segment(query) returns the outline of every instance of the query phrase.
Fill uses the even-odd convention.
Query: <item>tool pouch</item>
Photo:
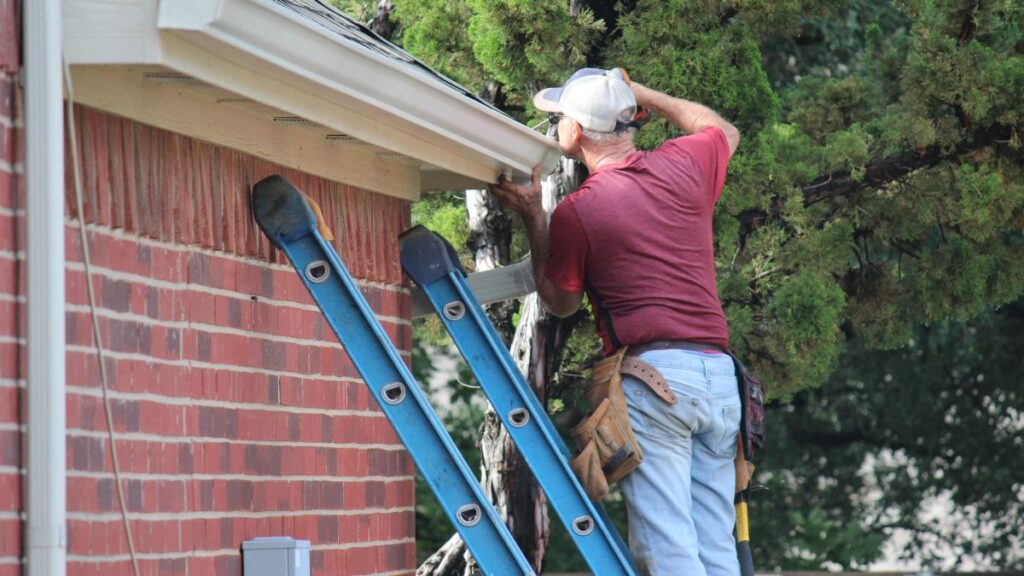
[[[740,432],[737,438],[737,451],[735,460],[736,482],[736,492],[742,492],[748,488],[755,468],[752,462],[755,453],[763,449],[765,444],[764,397],[764,388],[762,383],[748,372],[746,368],[735,356],[730,353],[735,366],[742,407]]]
[[[742,407],[741,422],[741,435],[743,442],[744,453],[747,460],[752,460],[755,453],[763,449],[765,444],[764,397],[764,388],[762,382],[751,375],[746,368],[736,357],[732,356],[735,365]]]
[[[623,477],[639,465],[644,456],[632,430],[622,386],[620,368],[625,352],[625,347],[616,354],[599,362],[594,368],[592,383],[585,392],[593,411],[570,431],[580,451],[570,464],[591,499],[597,502],[606,495],[610,485]]]

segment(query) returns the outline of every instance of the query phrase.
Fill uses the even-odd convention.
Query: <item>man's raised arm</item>
[[[724,133],[730,149],[730,154],[734,153],[740,141],[740,135],[737,129],[713,110],[701,104],[683,99],[673,97],[649,88],[632,81],[630,85],[638,105],[662,115],[672,124],[690,135],[710,126],[715,126],[721,129]]]

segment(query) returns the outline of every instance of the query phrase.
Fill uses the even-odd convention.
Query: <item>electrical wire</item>
[[[135,550],[120,473],[120,468],[115,443],[115,434],[112,414],[109,403],[108,380],[103,353],[103,349],[92,279],[91,262],[84,215],[81,170],[77,144],[78,140],[74,112],[74,98],[69,65],[65,56],[64,61],[64,75],[67,92],[67,109],[66,120],[69,130],[76,205],[87,290],[94,341],[97,354],[101,384],[102,399],[106,421],[114,479],[115,490],[117,495],[133,572],[134,576],[141,576]]]

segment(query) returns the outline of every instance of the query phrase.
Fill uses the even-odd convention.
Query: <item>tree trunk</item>
[[[502,425],[493,408],[488,407],[481,429],[481,485],[536,572],[540,573],[550,534],[546,497]],[[521,309],[519,323],[512,336],[511,355],[544,406],[547,384],[557,368],[551,360],[561,356],[560,351],[568,335],[559,322],[546,313],[534,292],[526,297]],[[466,198],[470,230],[470,242],[476,262],[476,271],[488,270],[508,262],[511,222],[486,190],[468,190]],[[479,570],[457,533],[418,568],[417,576],[449,576],[478,574]],[[560,171],[544,181],[544,208],[550,214],[560,196],[576,188],[579,179],[575,162],[563,160]],[[507,342],[513,307],[507,304],[492,305],[488,312]]]
[[[396,26],[395,22],[391,20],[391,14],[394,9],[391,0],[380,0],[377,7],[375,14],[371,21],[367,24],[370,29],[384,39],[390,41],[395,34]]]

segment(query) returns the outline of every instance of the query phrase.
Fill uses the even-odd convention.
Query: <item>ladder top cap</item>
[[[447,240],[421,225],[417,225],[400,234],[400,242],[401,264],[404,271],[421,288],[457,270],[465,277],[465,272],[454,248]]]
[[[272,175],[260,181],[253,186],[251,199],[252,209],[256,222],[267,237],[276,247],[281,248],[282,243],[289,242],[308,234],[317,229],[317,220],[315,214],[302,193],[283,177],[279,175]]]

